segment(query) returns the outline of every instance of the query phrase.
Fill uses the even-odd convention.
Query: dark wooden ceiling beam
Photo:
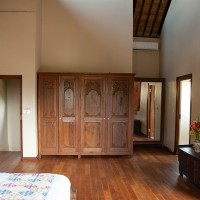
[[[137,2],[137,0],[133,0],[133,15],[134,15]]]
[[[157,18],[159,11],[161,6],[162,0],[160,0],[159,4],[155,17],[152,27],[150,33],[150,38],[151,36],[153,31]]]
[[[159,37],[162,29],[162,27],[164,23],[164,21],[166,17],[169,7],[171,3],[171,0],[168,0],[167,6],[165,8],[164,15],[162,16],[162,20],[159,27],[157,35],[158,33]]]
[[[145,0],[143,0],[142,6],[140,14],[136,28],[135,35],[136,37],[137,35],[137,34],[140,23],[141,18],[144,7]]]
[[[147,26],[149,19],[152,8],[154,1],[155,0],[152,0],[151,3],[150,8],[148,14],[147,21],[146,19],[145,27],[143,33],[143,37],[146,31]]]
[[[172,0],[133,0],[133,18],[134,22],[133,27],[133,36],[136,37],[146,37],[155,38],[160,37],[160,36],[164,22],[165,19]]]
[[[134,20],[134,15],[137,2],[137,0],[133,0],[133,22]],[[134,25],[132,28],[133,34],[134,37]]]

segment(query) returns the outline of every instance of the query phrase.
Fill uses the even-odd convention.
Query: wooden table
[[[190,181],[196,185],[196,186],[200,187],[200,153],[196,153],[193,148],[192,145],[187,145],[181,146],[180,144],[178,154],[179,164],[179,168],[180,176],[182,176],[184,175],[188,177]]]

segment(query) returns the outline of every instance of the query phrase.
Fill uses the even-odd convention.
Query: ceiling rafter
[[[153,28],[154,30],[155,25],[158,15],[159,11],[161,6],[162,0],[160,0],[158,8],[155,16],[152,28],[150,32],[150,36],[152,36]]]
[[[133,25],[133,36],[136,37],[143,37],[158,38],[160,35],[164,21],[168,11],[171,1],[172,0],[134,0],[133,7],[133,18],[134,22]]]
[[[167,2],[167,7],[166,5],[164,13],[162,19],[162,20],[159,27],[158,32],[159,37],[162,29],[162,25],[164,24],[164,21],[166,17],[168,11],[171,1],[171,0]]]
[[[152,0],[151,3],[150,8],[148,14],[148,15],[145,26],[143,34],[144,35],[147,27],[149,16],[150,18],[150,15],[154,1],[155,0]]]
[[[142,5],[140,12],[140,13],[137,25],[136,28],[137,26],[135,33],[137,34],[140,24],[140,22],[143,10],[144,6],[145,0],[143,0]]]

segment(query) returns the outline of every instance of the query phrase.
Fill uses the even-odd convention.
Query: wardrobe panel
[[[46,152],[46,151],[50,152],[48,151],[54,152],[58,151],[58,133],[57,120],[52,120],[46,119],[48,120],[43,120],[43,134],[41,135],[42,145],[42,152]]]
[[[103,131],[101,127],[101,123],[95,122],[85,122],[84,140],[84,147],[89,148],[100,148],[102,145],[101,136],[101,132]]]
[[[42,74],[44,75],[39,74],[38,77],[38,113],[39,119],[38,117],[39,133],[38,139],[39,141],[39,157],[40,155],[51,154],[56,154],[58,151],[58,76],[55,74]]]
[[[79,96],[78,87],[78,77],[73,75],[62,75],[64,76],[60,76],[60,92],[59,96],[60,100],[60,109],[59,113],[60,117],[59,118],[60,123],[59,137],[60,135],[59,142],[59,152],[63,153],[67,153],[69,152],[70,154],[74,152],[76,155],[78,152],[78,140],[79,136],[78,129],[79,122],[78,113],[78,100]]]
[[[129,76],[121,76],[115,75],[108,77],[108,100],[107,104],[108,108],[112,108],[107,110],[108,122],[108,130],[107,134],[108,138],[107,149],[108,154],[132,154],[132,139],[133,131],[132,133],[133,127],[133,122],[132,124],[133,118],[133,108],[132,110],[133,100],[132,96],[133,92],[133,77]]]
[[[112,101],[111,99],[112,107],[112,116],[120,117],[120,116],[124,117],[128,117],[129,113],[129,82],[128,80],[124,80],[116,81],[118,80],[113,80],[111,84],[112,84],[112,97],[111,95]]]
[[[128,148],[128,130],[127,126],[128,128],[128,123],[118,122],[112,122],[112,128],[111,133],[112,137],[111,142],[112,140],[111,147],[112,148]]]
[[[51,77],[49,81],[46,77],[43,82],[43,89],[42,87],[43,95],[43,99],[42,103],[43,107],[43,116],[44,118],[49,117],[56,117],[57,115],[57,80],[55,79],[51,79]]]
[[[76,134],[75,124],[76,123],[72,122],[63,121],[62,124],[62,130],[61,132],[62,136],[61,134],[62,142],[62,148],[61,146],[62,150],[64,148],[73,148],[75,146],[76,142],[76,137],[75,132]]]
[[[100,153],[100,154],[104,152],[105,150],[105,100],[106,96],[105,91],[105,78],[101,76],[83,76],[81,82],[81,137],[81,152],[89,154],[93,152]]]

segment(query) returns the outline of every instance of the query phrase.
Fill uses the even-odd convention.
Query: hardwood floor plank
[[[178,165],[178,157],[169,153],[162,149],[153,147],[147,148],[138,147],[134,148],[134,157],[118,156],[100,156],[82,157],[81,159],[71,156],[46,156],[39,160],[21,160],[19,152],[0,152],[0,172],[23,172],[38,173],[42,172],[63,174],[69,178],[73,188],[77,189],[77,200],[180,200],[200,200],[200,189],[191,183],[189,181],[185,176],[183,178],[179,176]]]

